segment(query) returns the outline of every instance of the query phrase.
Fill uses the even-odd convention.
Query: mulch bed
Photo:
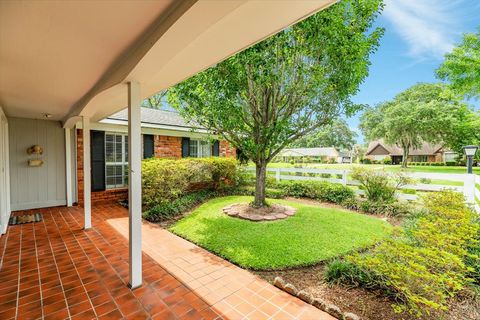
[[[258,208],[254,208],[247,203],[234,203],[223,208],[223,212],[229,216],[252,221],[272,221],[284,219],[294,215],[296,213],[296,209],[292,207],[284,205],[277,204],[273,204],[269,206],[265,207]]]
[[[291,283],[299,290],[305,290],[314,296],[324,300],[328,303],[336,305],[344,312],[351,312],[357,314],[361,319],[376,320],[412,320],[416,319],[425,320],[439,319],[452,320],[480,320],[480,299],[476,299],[470,294],[466,292],[451,303],[449,312],[445,314],[433,314],[420,318],[407,314],[396,314],[393,310],[391,306],[395,302],[389,297],[379,291],[366,290],[361,288],[348,288],[338,285],[331,286],[323,281],[323,275],[325,264],[319,264],[314,266],[275,271],[250,271],[273,284],[274,278],[278,276],[282,277],[287,283]]]

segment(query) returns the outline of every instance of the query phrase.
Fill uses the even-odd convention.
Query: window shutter
[[[91,187],[92,191],[105,191],[105,131],[91,131]]]
[[[215,156],[219,156],[219,141],[217,140],[215,140],[214,144],[213,142],[212,151],[212,155]]]
[[[190,138],[184,137],[182,139],[182,157],[189,157],[190,153]]]
[[[154,157],[154,136],[152,135],[143,135],[144,147],[143,145],[144,149],[143,155],[144,159],[148,159],[149,158]]]

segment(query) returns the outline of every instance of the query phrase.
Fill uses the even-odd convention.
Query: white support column
[[[464,187],[464,194],[466,202],[470,204],[474,204],[475,202],[475,175],[473,174],[465,174]]]
[[[142,286],[142,257],[141,238],[142,212],[141,179],[141,110],[140,84],[137,82],[128,82],[128,154],[129,176],[128,185],[129,201],[129,285],[132,289]]]
[[[83,140],[83,164],[84,198],[84,229],[91,229],[91,172],[90,149],[90,125],[89,118],[85,116],[82,116]]]
[[[72,188],[71,161],[72,157],[71,151],[71,129],[67,128],[65,128],[65,154],[66,168],[65,166],[66,172],[66,197],[67,207],[71,207],[73,203]]]

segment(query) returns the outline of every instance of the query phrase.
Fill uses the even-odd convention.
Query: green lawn
[[[357,164],[327,164],[310,163],[306,164],[296,164],[310,167],[314,168],[331,169],[350,170],[355,167],[359,167],[376,168],[380,169],[384,168],[385,170],[394,172],[402,170],[409,172],[423,172],[446,173],[466,173],[466,168],[464,167],[452,166],[454,167],[440,166],[410,166],[406,169],[402,169],[399,165],[378,165],[373,164],[369,165]],[[290,168],[296,166],[289,163],[270,163],[267,167],[276,168]],[[474,167],[473,169],[475,174],[480,174],[480,167]]]
[[[253,198],[242,196],[231,196],[211,200],[198,208],[190,215],[176,223],[170,230],[179,235],[243,267],[254,269],[265,270],[310,265],[324,260],[343,255],[351,251],[371,245],[390,231],[390,225],[386,222],[375,218],[345,210],[313,206],[282,200],[272,200],[272,202],[288,204],[299,209],[295,215],[286,219],[272,222],[253,222],[230,217],[222,213],[222,208],[229,204],[239,202],[250,202]]]

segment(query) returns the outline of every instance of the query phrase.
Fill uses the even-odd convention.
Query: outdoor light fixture
[[[473,157],[476,153],[478,149],[478,146],[470,145],[464,147],[464,152],[467,157],[467,173],[472,174],[473,172],[473,168],[472,170],[473,164]]]

